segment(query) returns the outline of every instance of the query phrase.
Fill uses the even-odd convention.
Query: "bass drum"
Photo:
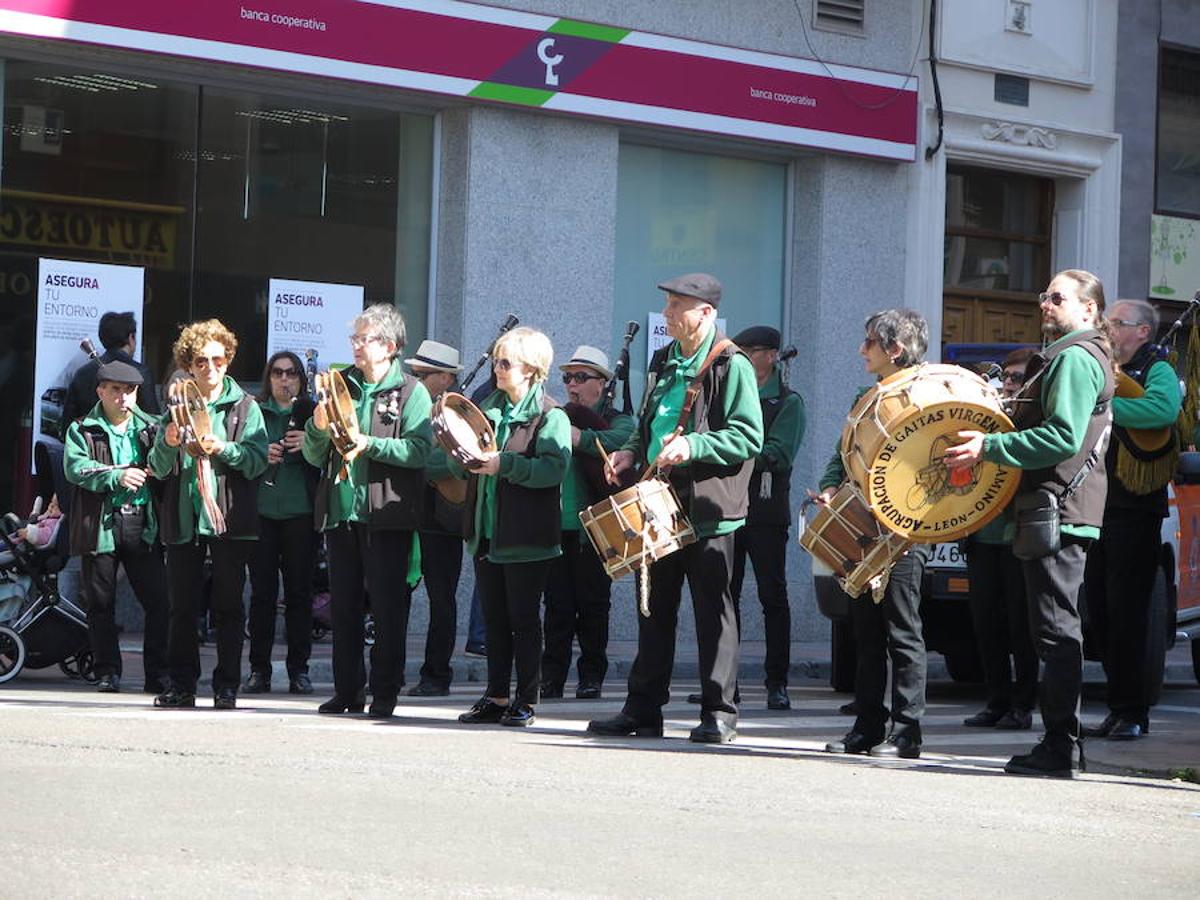
[[[982,377],[957,365],[923,364],[896,373],[882,380],[859,400],[847,418],[840,449],[844,467],[878,521],[896,535],[913,542],[936,543],[956,540],[983,527],[1003,511],[1017,490],[1021,470],[983,461],[968,469],[950,471],[942,459],[946,450],[958,442],[957,432],[967,430],[995,433],[1010,432],[1014,426],[1004,411],[998,394]]]

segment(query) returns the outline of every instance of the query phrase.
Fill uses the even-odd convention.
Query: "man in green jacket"
[[[715,328],[722,292],[720,282],[709,274],[695,272],[657,285],[667,295],[663,313],[672,342],[655,353],[647,368],[647,380],[638,425],[623,448],[612,455],[610,481],[637,464],[657,466],[675,489],[695,531],[697,541],[649,565],[649,616],[639,616],[638,651],[628,679],[628,695],[622,712],[613,718],[591,721],[587,730],[600,735],[662,736],[662,708],[669,700],[679,606],[685,577],[692,595],[701,678],[701,720],[689,738],[698,743],[725,743],[736,737],[737,707],[734,700],[738,666],[738,633],[730,590],[735,532],[745,523],[754,458],[763,446],[763,425],[754,370],[747,358]],[[685,408],[687,387],[699,376],[700,384],[690,411]]]
[[[1151,598],[1161,561],[1161,525],[1168,512],[1167,487],[1177,461],[1178,438],[1174,430],[1182,402],[1178,377],[1159,347],[1151,342],[1158,328],[1158,313],[1150,303],[1140,300],[1118,300],[1108,320],[1113,338],[1115,357],[1124,372],[1145,391],[1141,396],[1116,396],[1112,401],[1114,429],[1105,460],[1108,490],[1100,539],[1089,549],[1085,581],[1090,616],[1103,651],[1109,714],[1097,727],[1085,730],[1085,735],[1118,740],[1136,740],[1148,732],[1149,700],[1156,685],[1147,684],[1147,653]],[[1129,429],[1158,430],[1163,436],[1157,449],[1146,451],[1136,443]]]
[[[97,402],[88,413],[70,425],[65,436],[64,463],[66,479],[75,486],[70,515],[71,554],[81,556],[81,587],[100,692],[114,693],[120,691],[122,667],[115,616],[117,569],[121,564],[144,614],[143,640],[144,692],[159,694],[166,688],[167,603],[166,578],[146,458],[157,431],[157,422],[137,407],[137,391],[144,381],[140,372],[128,363],[113,360],[97,369]]]
[[[577,699],[599,699],[608,666],[607,652],[611,590],[611,581],[587,536],[582,533],[579,511],[597,502],[607,494],[597,442],[609,453],[622,447],[633,431],[633,415],[615,412],[605,395],[606,385],[613,376],[607,355],[595,347],[580,345],[565,364],[559,365],[569,401],[564,411],[571,420],[572,455],[562,491],[562,555],[552,562],[545,593],[545,643],[542,661],[541,698],[562,697],[570,669],[573,641],[579,640]]]
[[[1021,557],[1028,597],[1032,637],[1043,668],[1041,707],[1045,735],[1029,754],[1014,755],[1004,769],[1011,774],[1072,778],[1080,732],[1079,715],[1083,659],[1079,599],[1088,547],[1099,537],[1108,485],[1102,460],[1112,419],[1110,404],[1114,389],[1111,346],[1102,328],[1105,304],[1101,279],[1083,270],[1066,270],[1055,275],[1040,299],[1043,335],[1051,342],[1030,361],[1014,419],[1018,430],[1003,434],[959,431],[960,444],[947,450],[945,460],[952,469],[972,466],[982,459],[1024,470],[1015,505],[1045,497],[1058,501],[1061,525],[1060,547],[1037,558]],[[1020,524],[1014,550],[1020,554]]]

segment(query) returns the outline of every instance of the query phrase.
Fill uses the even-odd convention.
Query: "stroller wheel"
[[[75,660],[79,673],[78,677],[87,683],[93,685],[99,682],[99,676],[96,674],[94,666],[94,655],[90,649],[82,651],[75,656]]]
[[[9,626],[0,626],[0,685],[16,677],[24,666],[26,655],[26,650],[24,642],[20,635]]]
[[[314,623],[312,627],[312,639],[315,641],[323,640],[327,635],[329,630],[325,626]]]
[[[374,646],[376,639],[376,626],[372,615],[368,614],[365,619],[364,624],[364,643],[368,646]]]
[[[82,677],[76,663],[76,657],[73,656],[59,663],[60,671],[69,678],[73,680],[78,680]]]

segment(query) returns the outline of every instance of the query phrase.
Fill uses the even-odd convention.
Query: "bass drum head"
[[[878,521],[890,531],[910,541],[928,543],[954,541],[983,527],[1002,512],[1018,489],[1021,473],[1018,469],[983,461],[968,469],[950,470],[942,459],[947,449],[958,443],[957,432],[967,430],[997,433],[1012,431],[1012,423],[1001,411],[977,404],[969,404],[957,400],[916,408],[891,426],[888,438],[877,452],[867,472],[866,499]]]

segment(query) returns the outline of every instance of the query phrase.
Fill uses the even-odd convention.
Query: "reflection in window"
[[[1165,213],[1175,212],[1200,217],[1200,54],[1164,48],[1161,52],[1159,96],[1158,100],[1157,185],[1156,190],[1158,211]]]

